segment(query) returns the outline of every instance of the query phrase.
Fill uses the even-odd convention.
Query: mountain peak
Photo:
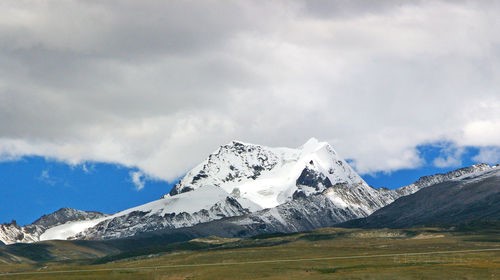
[[[330,150],[334,150],[333,149],[329,143],[323,141],[319,141],[317,138],[313,137],[309,138],[304,144],[299,147],[298,150],[300,150],[304,153],[311,153],[321,149],[328,146]],[[271,147],[262,146],[264,145],[255,144],[238,140],[233,140],[228,143],[219,147],[219,149],[215,152],[213,153],[215,154],[219,153],[221,149],[233,148],[252,147],[258,147],[269,148]],[[271,148],[272,149],[280,149],[278,148]]]
[[[325,145],[328,143],[324,142],[321,142],[316,138],[313,137],[309,139],[301,146],[301,149],[312,149],[319,146]]]
[[[245,142],[238,140],[232,140],[231,142],[226,145],[227,146],[240,146],[255,145],[255,144]]]
[[[336,153],[332,146],[327,142],[320,141],[314,137],[309,139],[306,143],[301,146],[300,149],[301,149],[303,154],[308,153],[314,153],[324,149],[330,154],[336,155]]]
[[[340,158],[328,143],[319,141],[315,138],[311,138],[303,145],[297,149],[279,147],[275,148],[238,141],[234,141],[222,146],[215,152],[209,155],[207,159],[188,173],[170,192],[170,197],[178,194],[195,190],[203,186],[210,185],[222,188],[228,193],[239,192],[241,196],[245,197],[264,208],[274,207],[293,198],[293,193],[298,190],[297,179],[305,176],[304,171],[312,178],[321,178],[324,182],[328,181],[332,184],[345,183],[356,185],[367,185],[344,160]],[[319,192],[322,190],[316,187],[317,182],[310,186],[314,188],[313,192]],[[310,189],[307,193],[311,193]]]

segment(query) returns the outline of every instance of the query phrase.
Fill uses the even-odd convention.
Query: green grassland
[[[108,244],[55,241],[44,243],[38,247],[19,247],[16,251],[0,252],[0,279],[248,279],[500,279],[500,229],[478,230],[411,229],[405,230],[385,229],[373,230],[327,228],[305,233],[268,235],[245,239],[210,237],[166,244],[159,241],[143,250],[132,241],[129,250],[117,249]],[[33,258],[39,254],[41,259]]]

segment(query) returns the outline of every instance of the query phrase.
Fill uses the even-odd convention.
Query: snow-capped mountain
[[[298,149],[282,148],[272,148],[235,141],[222,146],[199,165],[189,172],[171,191],[160,200],[118,213],[117,213],[75,237],[89,239],[114,238],[133,235],[141,232],[190,226],[227,217],[239,216],[265,209],[271,209],[303,197],[320,194],[329,200],[333,208],[343,209],[344,214],[339,216],[339,222],[351,218],[364,217],[394,200],[394,193],[376,190],[368,186],[364,181],[334,150],[328,143],[311,139]]]
[[[221,147],[203,162],[188,173],[165,197],[173,197],[177,194],[196,190],[203,186],[212,185],[220,188],[238,198],[245,198],[262,208],[271,208],[291,200],[294,195],[307,195],[321,191],[337,183],[368,187],[362,178],[341,158],[337,154],[331,146],[325,142],[320,142],[314,138],[307,141],[300,149],[280,148],[271,148],[258,145],[234,141]]]
[[[23,227],[20,226],[14,221],[10,223],[0,225],[0,242],[7,244],[17,243],[19,242],[26,243],[35,242],[41,240],[41,236],[48,231],[56,228],[61,225],[71,223],[83,223],[105,217],[106,215],[99,212],[85,211],[68,208],[62,208],[48,215],[44,215],[31,224]]]
[[[103,215],[89,216],[88,212],[82,216],[65,214],[61,217],[71,216],[71,218],[61,218],[55,213],[50,217],[43,217],[32,225],[23,228],[16,225],[4,225],[0,230],[0,241],[6,243],[58,239],[108,239],[125,237],[152,231],[182,228],[231,217],[250,231],[266,231],[259,228],[263,224],[280,231],[307,230],[367,216],[376,210],[391,203],[399,197],[413,193],[422,188],[435,183],[455,178],[461,175],[491,168],[486,165],[479,165],[450,174],[442,174],[422,178],[413,184],[398,190],[376,189],[369,186],[337,153],[328,143],[319,141],[313,138],[297,149],[285,148],[274,148],[234,141],[219,148],[200,164],[187,173],[185,177],[167,194],[158,200],[107,216]]]

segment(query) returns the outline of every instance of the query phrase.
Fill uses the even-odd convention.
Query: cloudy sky
[[[124,164],[139,169],[131,178],[140,184],[143,176],[167,180],[178,178],[219,146],[233,139],[273,146],[298,147],[311,136],[329,142],[363,174],[419,168],[429,162],[418,149],[427,145],[441,147],[440,152],[430,162],[438,167],[458,167],[463,165],[462,155],[472,146],[476,152],[469,156],[475,161],[500,162],[500,36],[498,32],[500,5],[497,1],[159,1],[0,1],[0,159],[6,161],[36,155],[74,164],[89,161]]]

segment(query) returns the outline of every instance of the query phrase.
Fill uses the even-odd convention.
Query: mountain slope
[[[380,228],[384,227],[399,228],[422,226],[448,226],[480,221],[500,221],[500,168],[496,167],[484,172],[473,173],[425,188],[411,195],[400,198],[393,203],[377,211],[368,217],[351,221],[341,225],[351,227],[369,227]]]

